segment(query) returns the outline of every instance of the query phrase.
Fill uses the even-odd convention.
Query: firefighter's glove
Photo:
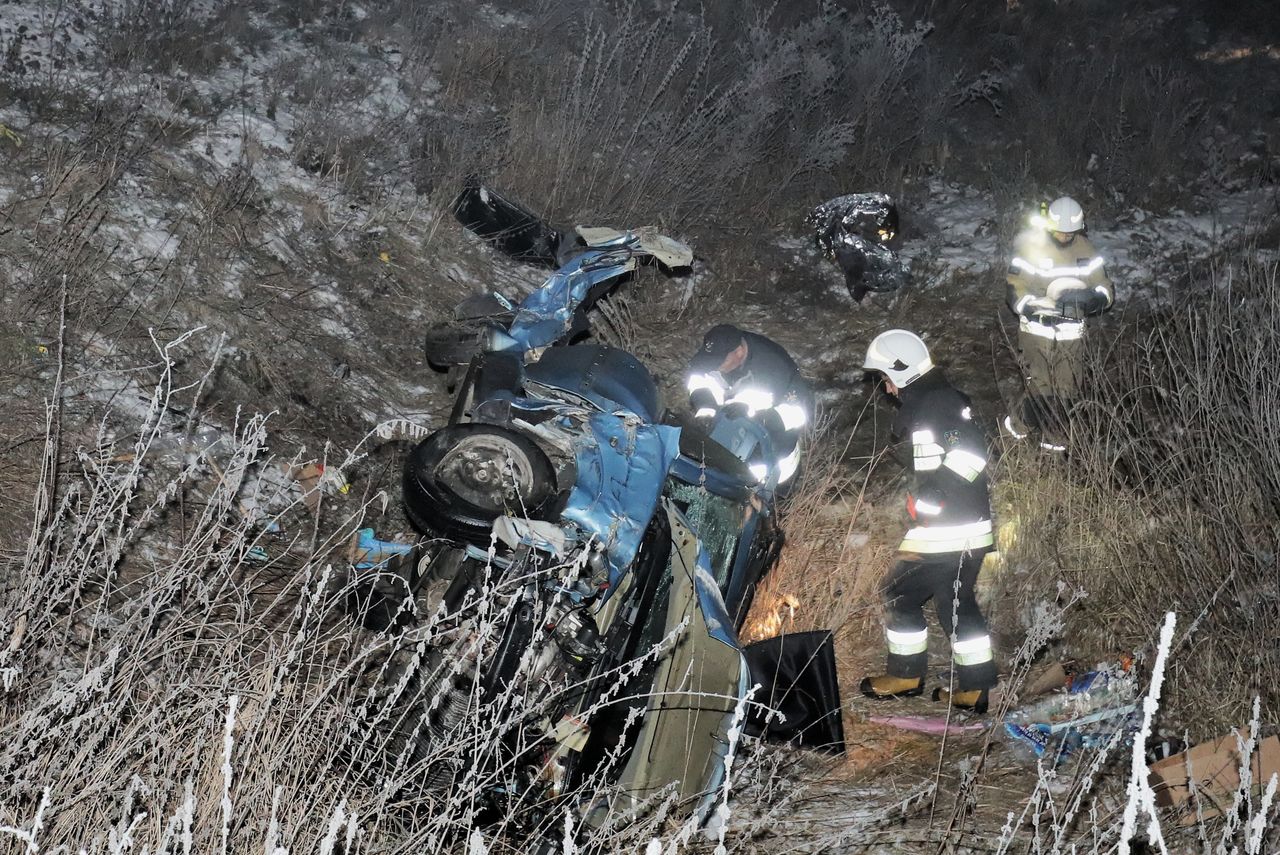
[[[1087,317],[1101,313],[1107,308],[1108,302],[1106,295],[1094,290],[1079,289],[1064,295],[1057,300],[1057,310],[1066,318],[1074,320],[1081,320]]]
[[[724,418],[729,419],[734,419],[745,418],[749,416],[749,410],[747,404],[740,402],[725,405],[720,411]]]

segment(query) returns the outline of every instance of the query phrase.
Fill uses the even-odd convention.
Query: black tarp
[[[832,631],[822,630],[783,635],[750,644],[743,648],[751,673],[751,682],[760,684],[747,718],[746,733],[774,742],[785,742],[797,747],[818,750],[833,754],[843,754],[845,749]],[[767,710],[758,704],[783,713],[786,721],[768,720]]]

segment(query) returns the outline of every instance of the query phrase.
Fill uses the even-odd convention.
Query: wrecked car
[[[507,196],[482,184],[474,176],[467,179],[452,208],[460,223],[502,252],[521,262],[554,268],[554,272],[536,289],[518,301],[496,291],[474,295],[457,304],[450,319],[428,329],[423,346],[428,363],[439,370],[451,370],[451,387],[474,356],[483,351],[518,347],[527,351],[576,340],[587,331],[589,310],[633,275],[641,264],[654,264],[670,273],[690,267],[694,257],[689,247],[648,227],[625,230],[580,226],[570,229],[554,227]]]
[[[860,303],[868,292],[888,292],[898,290],[910,280],[909,265],[899,257],[895,249],[899,224],[898,209],[886,193],[861,193],[840,196],[819,205],[806,216],[805,223],[813,228],[815,243],[825,256],[835,261],[844,273],[846,286],[855,301]]]
[[[783,701],[775,682],[820,687],[787,696],[788,738],[798,744],[844,750],[829,634],[776,639],[744,649],[737,640],[757,585],[776,560],[783,539],[774,520],[772,485],[758,483],[744,462],[698,428],[662,415],[653,378],[631,354],[601,344],[550,348],[526,365],[521,351],[488,352],[471,361],[449,423],[417,445],[404,471],[404,504],[412,525],[439,545],[398,557],[386,570],[413,604],[385,617],[445,615],[448,632],[411,677],[418,690],[398,721],[395,748],[423,766],[422,786],[447,790],[484,765],[503,770],[486,778],[485,797],[495,803],[553,804],[562,794],[577,794],[579,814],[588,825],[641,806],[650,795],[674,794],[683,808],[706,818],[718,798],[731,738],[756,683],[756,705]],[[441,759],[440,741],[455,739],[460,720],[487,704],[521,711],[496,732],[492,757]],[[761,430],[743,418],[741,430]]]

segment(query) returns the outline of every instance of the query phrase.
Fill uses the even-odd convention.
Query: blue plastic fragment
[[[384,565],[395,556],[407,554],[413,550],[413,545],[379,540],[375,536],[374,529],[370,528],[359,529],[358,535],[357,552],[363,559],[354,564],[356,569],[370,569]]]

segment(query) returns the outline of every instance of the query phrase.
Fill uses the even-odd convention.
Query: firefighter
[[[1057,198],[1016,238],[1007,278],[1009,306],[1019,320],[1019,358],[1025,381],[1025,392],[1004,423],[1007,431],[1019,440],[1032,430],[1040,430],[1043,447],[1059,450],[1066,431],[1065,421],[1071,405],[1080,394],[1083,345],[1087,318],[1108,310],[1115,300],[1112,285],[1105,272],[1103,260],[1085,234],[1084,212],[1079,204],[1069,197]]]
[[[882,587],[887,609],[888,673],[863,679],[860,688],[866,696],[881,699],[921,695],[927,670],[927,629],[922,607],[932,598],[942,627],[951,639],[956,691],[937,689],[932,697],[983,713],[997,677],[989,632],[975,597],[975,585],[983,559],[994,543],[986,470],[988,457],[984,433],[975,422],[968,397],[953,387],[933,364],[927,347],[918,335],[904,330],[890,330],[875,337],[868,349],[863,369],[881,376],[885,391],[900,404],[891,432],[903,463],[911,471],[911,484],[906,503],[910,527],[900,545],[897,560]]]
[[[778,485],[786,483],[798,469],[801,433],[809,423],[812,406],[810,390],[794,361],[784,348],[764,336],[721,323],[705,332],[702,346],[689,364],[686,381],[690,404],[697,420],[713,419],[718,415],[733,417],[745,416],[756,421],[766,429],[770,440],[768,458],[757,456],[747,461],[757,480],[764,481],[772,468],[776,469]]]

